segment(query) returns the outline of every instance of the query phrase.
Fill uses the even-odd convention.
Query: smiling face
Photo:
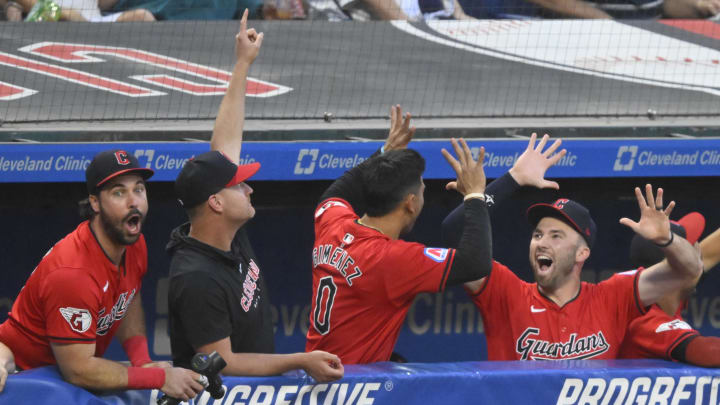
[[[569,225],[559,219],[551,217],[545,217],[539,221],[532,235],[529,252],[529,258],[536,281],[543,291],[554,291],[573,281],[573,277],[579,278],[579,272],[573,273],[576,264],[584,262],[589,255],[589,249],[579,233]]]
[[[90,201],[93,209],[98,215],[100,225],[113,243],[120,245],[130,245],[136,242],[140,236],[142,228],[148,209],[148,204],[145,183],[141,176],[134,174],[127,174],[110,180],[96,196],[90,195]]]

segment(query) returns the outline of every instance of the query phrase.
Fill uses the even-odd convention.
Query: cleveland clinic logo
[[[615,163],[612,171],[632,171],[638,151],[638,146],[634,145],[624,145],[619,147]]]
[[[319,153],[319,149],[314,148],[310,149],[306,148],[302,148],[299,152],[296,164],[294,170],[294,175],[309,175],[313,173],[315,168]]]

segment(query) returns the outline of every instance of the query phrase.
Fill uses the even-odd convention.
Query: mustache
[[[125,222],[129,220],[132,217],[136,215],[138,215],[141,222],[143,220],[144,216],[137,208],[132,208],[129,213],[123,218],[123,222]]]

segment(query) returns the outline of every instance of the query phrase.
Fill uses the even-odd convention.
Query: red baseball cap
[[[675,221],[670,221],[677,224],[685,229],[686,236],[684,237],[692,244],[698,241],[704,230],[705,224],[706,222],[704,216],[698,212],[692,212]]]

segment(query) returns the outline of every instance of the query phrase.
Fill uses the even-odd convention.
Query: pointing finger
[[[243,33],[247,31],[247,21],[249,12],[247,8],[244,11],[240,21],[240,33]]]

